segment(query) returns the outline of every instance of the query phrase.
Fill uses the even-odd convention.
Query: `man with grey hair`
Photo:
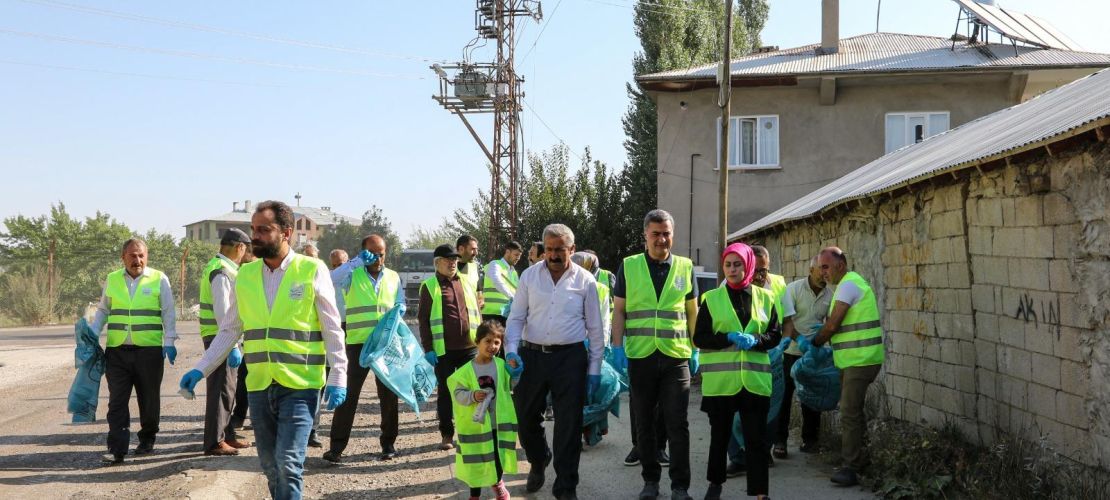
[[[645,252],[626,257],[618,270],[612,293],[615,305],[612,326],[612,351],[619,369],[627,369],[630,383],[631,401],[630,409],[639,416],[636,423],[637,441],[644,485],[639,498],[658,498],[662,466],[653,450],[657,450],[656,423],[652,416],[658,406],[663,416],[671,451],[670,461],[671,499],[690,500],[689,428],[687,416],[691,375],[697,371],[697,355],[691,339],[698,310],[697,303],[698,291],[690,259],[673,255],[674,219],[667,211],[656,209],[647,213],[644,223]]]
[[[525,489],[532,494],[543,486],[545,469],[553,454],[556,477],[551,493],[560,500],[576,499],[584,405],[589,396],[600,384],[600,372],[605,343],[598,292],[593,274],[570,261],[575,249],[573,232],[564,224],[551,224],[544,229],[545,260],[525,270],[520,277],[507,324],[506,359],[514,378],[520,377],[514,392],[514,400],[519,426],[519,439],[531,466]],[[555,419],[552,446],[548,446],[542,424],[548,394],[552,396]],[[584,343],[588,339],[588,352]]]

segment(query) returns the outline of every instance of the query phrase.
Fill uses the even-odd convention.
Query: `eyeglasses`
[[[770,271],[769,270],[768,268],[757,268],[754,270],[754,274],[766,274]]]

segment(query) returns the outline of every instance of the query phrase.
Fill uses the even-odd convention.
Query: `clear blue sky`
[[[373,203],[381,207],[404,237],[416,226],[433,227],[454,208],[465,206],[488,181],[484,157],[460,122],[429,99],[437,87],[427,60],[459,60],[462,46],[474,37],[472,0],[417,2],[329,1],[156,2],[132,0],[0,0],[0,169],[3,173],[0,217],[44,214],[52,202],[63,201],[77,217],[105,211],[137,230],[156,229],[182,236],[184,224],[228,211],[234,200],[279,198],[290,202],[299,191],[306,206],[327,206],[356,218]],[[596,158],[618,168],[625,162],[621,118],[628,105],[624,84],[632,79],[630,60],[639,46],[632,27],[632,0],[544,0],[545,21],[525,23],[518,51],[518,70],[526,77],[525,94],[531,109],[523,114],[527,150],[543,150],[562,140],[578,153],[588,145]],[[1110,13],[1107,2],[1011,0],[1000,5],[1046,18],[1090,51],[1110,52],[1104,24]],[[950,0],[885,0],[881,30],[944,36],[952,34],[958,9]],[[820,0],[773,0],[763,43],[785,48],[819,41]],[[841,0],[841,34],[845,37],[874,30],[876,0]],[[104,15],[104,11],[173,21],[167,25]],[[248,32],[297,42],[286,44],[228,34]],[[475,121],[488,138],[490,120],[482,116]],[[477,52],[477,61],[494,57],[489,48]],[[310,47],[304,43],[356,49],[349,51]],[[99,9],[101,14],[76,11],[73,7]],[[186,28],[186,24],[219,29],[206,31]]]

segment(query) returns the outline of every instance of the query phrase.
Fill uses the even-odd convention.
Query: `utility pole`
[[[718,192],[719,198],[718,250],[717,254],[722,255],[727,244],[728,186],[729,178],[729,142],[731,95],[731,53],[733,0],[725,0],[725,16],[723,56],[719,72],[720,88],[718,103],[722,111],[720,145]],[[718,280],[724,280],[724,273],[723,266],[719,266],[718,275]]]
[[[486,243],[487,254],[493,256],[504,241],[515,238],[519,216],[518,197],[518,182],[520,170],[519,116],[523,94],[521,87],[524,79],[515,73],[515,21],[517,17],[531,17],[538,22],[543,18],[539,0],[476,0],[475,28],[479,35],[466,48],[472,47],[481,39],[496,41],[496,63],[475,63],[467,60],[451,65],[434,64],[431,68],[439,75],[439,93],[432,98],[461,119],[467,129],[478,143],[490,164],[489,219],[489,234]],[[474,113],[490,113],[494,114],[492,144],[489,148],[466,116]],[[444,70],[455,70],[453,77]]]
[[[185,302],[185,289],[186,267],[186,262],[189,252],[190,246],[185,245],[180,265],[178,293],[178,298],[180,301],[179,314],[184,314]]]
[[[55,313],[54,309],[55,305],[55,260],[56,240],[51,237],[48,253],[47,272],[48,270],[48,287],[47,310],[50,315],[49,319],[53,319]]]

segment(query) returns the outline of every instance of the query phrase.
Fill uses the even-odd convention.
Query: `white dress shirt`
[[[589,338],[589,375],[599,374],[605,345],[603,326],[596,285],[593,275],[572,262],[558,281],[554,282],[545,262],[541,261],[525,270],[520,278],[507,323],[506,353],[516,353],[521,340],[536,344],[553,346],[584,342]]]
[[[176,326],[175,304],[170,283],[166,274],[162,273],[159,292],[159,299],[163,329],[163,346],[172,347],[177,339]],[[110,314],[111,306],[111,300],[103,291],[91,327],[94,332],[100,333]],[[125,270],[123,274],[130,296],[134,297],[140,279],[131,277]],[[133,341],[129,330],[124,341],[124,345],[133,345]],[[149,267],[144,267],[141,277],[149,276],[152,272]]]
[[[493,285],[496,290],[512,300],[515,294],[511,286],[502,275],[500,271],[502,267],[506,267],[506,274],[510,274],[516,271],[503,259],[499,259],[491,262],[486,266],[485,273],[490,279]]]
[[[330,276],[322,266],[313,279],[316,309],[326,349],[327,363],[331,368],[326,385],[346,387],[347,360],[345,350],[345,338],[335,300],[335,293]],[[194,368],[201,371],[206,377],[221,364],[242,336],[242,322],[238,312],[236,294],[232,293],[229,297],[227,313],[225,321],[219,323],[219,331],[202,358]],[[272,309],[273,303],[285,273],[295,253],[291,249],[278,268],[272,270],[263,262],[262,266],[263,282],[268,307]]]
[[[219,273],[210,281],[209,285],[212,299],[213,313],[218,327],[222,326],[226,319],[228,310],[231,306],[230,297],[233,293],[234,281],[225,273]],[[222,254],[218,254],[217,256],[228,263],[235,269],[239,266]]]

